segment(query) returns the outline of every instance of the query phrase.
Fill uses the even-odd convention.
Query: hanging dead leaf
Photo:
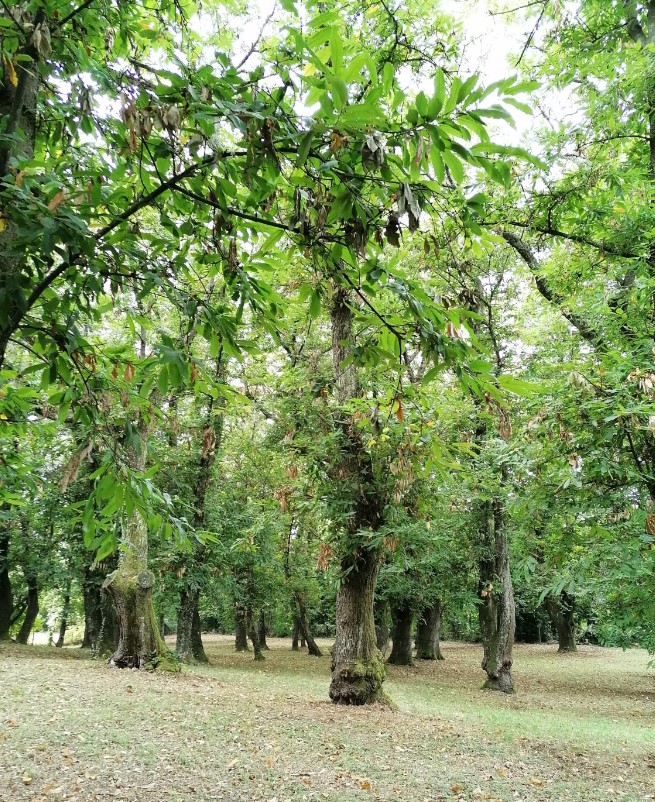
[[[69,485],[76,479],[83,460],[89,456],[93,447],[93,440],[87,444],[87,445],[72,456],[66,468],[65,469],[60,482],[60,488],[62,492],[66,490]]]
[[[655,514],[649,513],[646,517],[645,525],[645,529],[646,533],[652,536],[655,536]]]
[[[397,403],[396,412],[397,421],[402,422],[404,418],[404,414],[401,397],[397,395],[396,400]]]
[[[52,212],[56,211],[56,210],[66,198],[66,191],[62,188],[50,201],[48,204],[48,209]]]
[[[16,71],[14,66],[11,60],[4,55],[3,56],[3,63],[5,74],[13,87],[18,87],[18,79]]]
[[[338,130],[334,130],[332,134],[331,144],[330,142],[329,150],[331,153],[335,153],[344,146],[346,140]]]
[[[215,452],[216,438],[215,432],[212,426],[206,426],[202,433],[202,437],[201,456],[204,457],[210,456]]]
[[[317,559],[317,567],[319,570],[326,571],[331,563],[333,556],[333,552],[329,544],[323,543],[321,545]]]
[[[135,368],[132,363],[128,363],[126,367],[125,366],[124,377],[126,382],[129,384],[134,377],[135,373]]]

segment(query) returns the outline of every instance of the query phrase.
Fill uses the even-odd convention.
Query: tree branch
[[[624,258],[641,258],[645,255],[629,250],[619,249],[610,244],[594,240],[590,238],[560,230],[550,226],[541,226],[514,220],[505,221],[506,225],[525,229],[532,232],[552,236],[558,238],[565,239],[580,244],[595,248],[603,253]]]
[[[528,267],[534,277],[537,288],[542,296],[552,304],[556,306],[560,312],[578,331],[584,339],[598,348],[604,348],[603,340],[600,334],[590,326],[577,314],[567,309],[563,298],[555,293],[548,285],[540,272],[540,266],[534,254],[528,245],[511,232],[504,231],[500,234],[505,240],[519,255]]]

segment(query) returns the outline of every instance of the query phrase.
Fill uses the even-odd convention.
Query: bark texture
[[[294,616],[293,622],[292,641],[292,651],[299,651],[300,649],[299,645],[300,629],[300,623],[298,619],[298,616]]]
[[[71,599],[70,594],[70,588],[68,588],[64,598],[63,608],[60,623],[57,641],[55,642],[55,646],[59,648],[63,648],[68,623],[68,619],[70,611],[70,603]]]
[[[13,607],[13,598],[12,587],[9,575],[9,550],[10,540],[8,530],[3,526],[0,530],[0,640],[8,640],[10,636],[10,630]]]
[[[118,645],[109,660],[109,665],[121,668],[173,668],[169,652],[160,634],[152,598],[155,577],[148,567],[148,532],[146,522],[136,508],[132,513],[123,517],[121,545],[118,568],[107,577],[102,587],[112,600],[118,624]],[[145,469],[147,427],[144,421],[139,421],[140,444],[126,449],[126,459],[132,469],[140,472]]]
[[[391,608],[392,628],[392,650],[388,660],[389,664],[410,666],[414,664],[412,653],[412,630],[413,614],[410,606],[404,602],[399,604],[392,604]]]
[[[199,592],[186,587],[180,593],[180,602],[178,610],[176,640],[176,653],[178,658],[183,662],[188,663],[193,663],[197,661],[194,653],[193,634],[194,615],[197,613],[197,608],[199,596]]]
[[[484,653],[482,667],[488,675],[483,687],[508,693],[514,692],[511,669],[513,660],[512,653],[515,630],[515,608],[509,560],[509,547],[501,503],[498,498],[481,504],[481,532],[482,538],[480,563],[479,608],[479,619]]]
[[[260,639],[259,620],[259,616],[249,609],[247,613],[247,630],[252,644],[253,652],[253,657],[255,661],[263,661],[265,658],[262,652],[262,648]]]
[[[104,578],[100,572],[90,566],[86,566],[82,583],[85,625],[82,648],[88,648],[100,655],[105,655],[113,653],[118,643],[118,633],[115,612],[110,598],[101,591]]]
[[[19,55],[27,60],[14,60],[17,82],[15,88],[4,69],[4,81],[0,85],[0,116],[3,121],[3,136],[7,144],[0,148],[0,178],[8,175],[11,158],[15,157],[28,160],[32,158],[35,148],[37,99],[39,87],[40,71],[36,62],[40,59],[31,36]],[[0,234],[0,306],[3,312],[0,328],[0,368],[4,365],[6,350],[11,335],[18,327],[27,306],[23,283],[21,279],[25,261],[23,250],[15,245],[16,233],[14,225],[9,223]],[[42,10],[34,17],[34,31],[44,24],[44,14]]]
[[[563,590],[558,597],[549,597],[547,601],[547,609],[558,638],[558,653],[564,653],[574,652],[577,650],[576,637],[575,606],[575,597]]]
[[[383,700],[382,685],[385,674],[383,659],[377,647],[373,613],[373,604],[378,564],[376,555],[364,553],[357,566],[343,577],[337,594],[336,625],[336,639],[332,651],[332,676],[329,694],[334,703],[361,705]]]
[[[333,702],[341,704],[368,704],[384,699],[382,689],[385,673],[383,659],[377,647],[373,608],[379,553],[361,544],[361,532],[377,530],[383,522],[382,513],[370,456],[364,447],[356,422],[344,410],[349,401],[362,395],[355,364],[346,362],[354,346],[353,319],[347,291],[335,287],[331,307],[332,353],[336,400],[338,405],[336,425],[340,433],[340,452],[335,465],[332,479],[340,506],[348,508],[344,526],[347,545],[341,557],[342,576],[337,596],[336,615],[336,637],[332,652],[332,675],[329,694]]]
[[[202,640],[201,625],[198,607],[197,603],[193,612],[192,633],[192,648],[195,661],[199,663],[208,663],[209,661],[205,652]]]
[[[235,650],[238,652],[249,651],[247,639],[246,610],[238,604],[235,613]]]
[[[442,609],[441,602],[437,599],[433,604],[423,609],[418,618],[417,625],[416,646],[417,650],[416,655],[416,659],[429,660],[444,660],[440,647],[440,628]]]
[[[296,651],[298,647],[297,642],[298,637],[302,638],[303,646],[307,645],[309,656],[321,657],[322,653],[315,641],[310,630],[305,599],[302,593],[296,592],[294,595],[294,606],[297,611],[294,621],[298,628],[296,636]]]
[[[376,634],[376,639],[377,647],[381,653],[384,659],[387,653],[390,635],[387,613],[387,606],[386,602],[381,602],[376,600],[374,603],[374,618]]]
[[[38,586],[36,576],[30,573],[26,577],[28,591],[27,594],[27,605],[24,618],[16,638],[17,643],[27,644],[39,611],[39,603]]]
[[[266,620],[264,611],[262,610],[259,615],[258,630],[260,645],[262,650],[269,650],[266,640]]]

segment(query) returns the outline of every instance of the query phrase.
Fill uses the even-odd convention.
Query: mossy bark
[[[342,577],[337,597],[336,639],[332,651],[332,676],[329,694],[334,703],[360,705],[385,700],[382,689],[385,673],[383,658],[377,647],[373,611],[374,594],[378,563],[377,554],[362,552],[356,566]]]
[[[154,585],[154,575],[151,570],[145,569],[135,574],[124,572],[120,567],[106,579],[103,588],[112,599],[118,623],[118,646],[108,661],[111,666],[122,668],[152,669],[173,667],[171,656],[160,634],[152,599],[152,589]]]
[[[199,597],[199,592],[186,587],[180,593],[180,603],[178,608],[176,642],[176,655],[181,662],[190,663],[195,663],[197,660],[195,652],[198,648],[198,644],[194,647],[194,615],[196,615]],[[200,648],[204,656],[204,650],[200,639]]]
[[[413,613],[409,604],[404,602],[391,605],[392,629],[392,650],[388,660],[389,664],[410,666],[413,665],[412,647],[412,631]]]
[[[512,654],[515,630],[515,607],[509,561],[509,546],[502,505],[498,498],[481,504],[481,534],[482,538],[480,562],[479,607],[479,618],[483,647],[482,667],[487,675],[483,688],[510,693],[514,691],[511,669],[513,660]]]
[[[444,660],[440,647],[440,626],[442,610],[441,602],[437,599],[433,604],[424,608],[418,618],[417,625],[416,648],[417,646],[416,658],[424,660]]]
[[[383,512],[370,454],[362,442],[360,428],[347,411],[348,403],[362,395],[356,364],[349,360],[354,346],[353,316],[348,291],[334,286],[331,308],[332,359],[334,376],[335,398],[337,404],[335,424],[340,436],[338,453],[331,470],[331,479],[335,501],[340,509],[347,512],[343,525],[343,551],[340,558],[342,572],[336,606],[336,637],[332,652],[332,674],[329,694],[334,703],[360,705],[385,700],[382,689],[385,673],[383,658],[377,646],[373,607],[380,552],[365,546],[360,533],[377,531],[383,523]]]

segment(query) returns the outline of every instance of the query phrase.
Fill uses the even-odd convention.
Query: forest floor
[[[516,695],[508,696],[481,690],[480,648],[472,645],[444,643],[445,661],[408,668],[390,667],[386,687],[397,707],[337,708],[327,698],[330,660],[291,651],[289,641],[271,639],[265,663],[255,663],[249,654],[234,654],[232,637],[210,636],[205,641],[211,665],[191,668],[178,675],[112,670],[74,648],[0,645],[0,802],[70,802],[178,802],[226,800],[264,802],[327,800],[405,800],[413,802],[542,802],[549,799],[570,802],[638,801],[655,799],[655,671],[649,670],[646,652],[582,647],[575,655],[558,655],[554,646],[516,646],[515,659]]]

